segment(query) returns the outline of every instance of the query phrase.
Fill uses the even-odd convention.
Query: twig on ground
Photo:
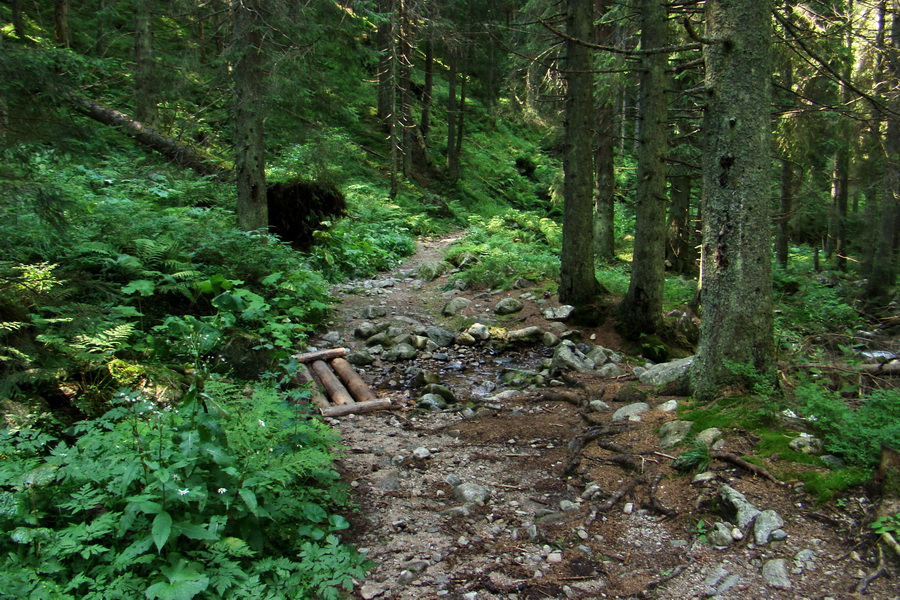
[[[597,510],[603,512],[610,510],[614,506],[625,496],[632,491],[639,485],[647,482],[645,476],[640,476],[635,478],[617,491],[609,498],[597,506]]]
[[[649,592],[675,578],[682,574],[687,569],[686,565],[680,565],[669,573],[647,584],[643,590],[621,597],[625,598],[632,597],[646,597]]]
[[[775,483],[779,485],[784,485],[781,481],[776,478],[764,468],[749,462],[733,454],[726,452],[717,451],[710,454],[711,458],[725,461],[750,471],[757,475]]]

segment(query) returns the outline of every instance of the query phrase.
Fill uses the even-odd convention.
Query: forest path
[[[379,355],[371,366],[357,368],[381,397],[389,397],[404,409],[331,419],[348,451],[338,464],[360,507],[347,536],[376,563],[351,597],[412,600],[446,598],[472,600],[570,598],[744,599],[848,598],[872,566],[852,551],[861,531],[857,520],[871,503],[865,498],[851,498],[840,511],[830,506],[817,507],[797,484],[778,485],[727,462],[714,462],[701,482],[672,469],[672,458],[685,448],[663,448],[657,430],[676,415],[658,408],[673,396],[660,397],[633,377],[627,360],[620,359],[624,375],[607,379],[594,373],[569,376],[566,386],[517,390],[503,385],[513,372],[536,372],[553,351],[540,345],[511,348],[485,343],[468,346],[453,345],[392,363]],[[415,276],[438,262],[457,234],[421,241],[415,254],[395,270],[334,288],[340,300],[328,333],[313,343],[363,349],[353,332],[366,322],[416,330],[437,326],[459,333],[461,318],[441,316],[441,308],[451,298],[464,297],[472,302],[464,311],[512,330],[534,324],[550,330],[539,309],[557,305],[538,290],[491,293],[453,289],[445,275],[428,282]],[[760,510],[778,512],[787,538],[757,545],[751,525],[728,546],[719,550],[710,544],[715,522],[723,520],[720,488],[727,483]],[[416,378],[421,371],[434,373],[459,401],[441,412],[415,408],[423,391]],[[624,350],[609,325],[594,329],[574,328],[574,340]],[[749,452],[758,440],[745,431],[724,431],[721,450],[739,455]],[[614,410],[644,399],[652,408],[635,421],[611,422]],[[900,598],[893,580],[881,576],[868,585],[868,598]],[[499,299],[522,296],[526,308],[510,317],[490,316]],[[578,438],[586,442],[576,464],[570,463]]]

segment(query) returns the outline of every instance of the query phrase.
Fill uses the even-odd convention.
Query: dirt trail
[[[391,599],[459,598],[469,600],[569,598],[743,599],[848,598],[875,566],[853,548],[862,539],[860,521],[871,504],[864,496],[848,498],[841,508],[817,505],[795,484],[777,485],[731,463],[714,461],[704,482],[674,471],[671,460],[685,448],[663,449],[657,429],[677,416],[652,408],[637,422],[612,423],[613,411],[632,402],[619,393],[625,386],[651,394],[646,401],[653,408],[672,397],[655,397],[631,375],[629,360],[621,362],[626,374],[612,379],[586,373],[568,378],[566,386],[512,391],[497,381],[503,373],[518,368],[536,369],[554,351],[539,345],[509,350],[496,345],[455,346],[408,361],[380,361],[359,370],[378,393],[406,408],[333,420],[348,451],[339,465],[355,492],[360,511],[352,517],[351,539],[377,564],[356,588],[353,597]],[[534,324],[548,328],[539,311],[555,302],[532,289],[492,294],[450,289],[446,275],[428,283],[414,277],[417,268],[438,261],[453,237],[421,242],[415,255],[394,271],[365,282],[339,286],[335,292],[341,299],[326,340],[314,340],[320,345],[363,346],[352,333],[363,321],[385,320],[409,327],[439,325],[458,333],[461,319],[439,316],[446,300],[461,295],[473,301],[466,314],[488,313],[502,297],[525,295],[525,309],[497,325],[512,329]],[[709,541],[714,522],[723,519],[720,488],[727,483],[760,510],[774,510],[782,517],[785,539],[757,545],[751,528],[726,548],[714,548]],[[460,402],[437,412],[414,408],[421,391],[413,381],[421,369],[436,372]],[[574,328],[576,340],[623,351],[613,331],[608,326],[595,329]],[[745,431],[725,431],[720,451],[740,454],[749,452],[757,441]],[[900,599],[900,585],[884,575],[867,585],[867,599]],[[576,464],[570,463],[578,436],[587,441]],[[371,307],[385,308],[386,315],[377,319],[361,317]],[[588,409],[588,401],[604,400],[610,408]]]

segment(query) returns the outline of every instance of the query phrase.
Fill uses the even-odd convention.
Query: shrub
[[[822,434],[828,451],[842,456],[848,463],[873,469],[879,461],[881,444],[900,448],[900,390],[881,390],[873,392],[853,409],[835,392],[811,383],[807,383],[797,388],[795,394],[800,413],[814,421],[815,426]]]
[[[202,594],[204,598],[338,598],[366,568],[365,559],[341,543],[336,532],[349,526],[345,519],[333,511],[347,499],[331,466],[334,437],[320,421],[299,419],[293,409],[280,402],[273,388],[257,385],[252,396],[245,399],[234,386],[211,381],[204,392],[199,381],[177,409],[167,408],[131,391],[118,394],[118,404],[101,418],[77,423],[71,431],[75,439],[58,439],[33,430],[2,430],[0,437],[0,523],[9,534],[1,537],[0,598],[107,599],[190,599]]]

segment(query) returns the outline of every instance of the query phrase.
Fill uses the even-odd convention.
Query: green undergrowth
[[[0,598],[69,599],[143,598],[163,600],[189,598],[338,598],[367,567],[365,559],[340,541],[340,534],[349,524],[337,511],[346,510],[347,495],[332,467],[335,435],[318,421],[305,418],[279,398],[274,386],[256,385],[249,396],[238,386],[221,381],[197,379],[176,410],[140,393],[126,390],[117,393],[111,409],[100,417],[76,423],[60,437],[28,428],[1,430],[0,437],[0,522],[8,535],[0,536]]]
[[[780,478],[786,480],[796,479],[804,482],[806,490],[820,501],[827,501],[844,491],[870,480],[878,464],[882,445],[900,447],[900,393],[896,390],[880,390],[860,398],[848,399],[820,384],[810,382],[800,385],[783,401],[772,395],[758,394],[722,397],[708,404],[687,404],[680,412],[682,418],[693,422],[692,430],[694,434],[711,427],[744,430],[756,437],[755,449],[746,459],[761,464],[763,458],[773,459],[774,465],[766,465]],[[785,428],[786,418],[782,412],[788,406],[802,422],[802,429],[812,433],[824,441],[824,453],[838,456],[846,466],[834,470],[818,456],[791,449],[789,444],[800,435],[798,431]],[[680,463],[692,467],[703,462],[703,454],[689,447],[684,453]]]

